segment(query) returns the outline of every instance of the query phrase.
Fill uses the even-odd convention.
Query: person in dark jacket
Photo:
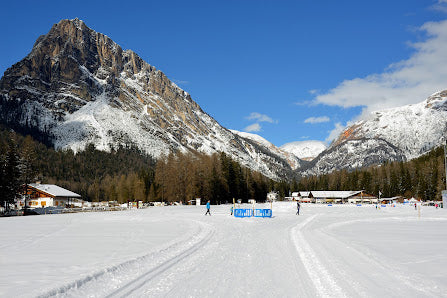
[[[205,214],[205,217],[208,213],[211,217],[210,208],[210,202],[209,199],[206,205],[207,210]]]
[[[296,215],[299,215],[300,209],[300,204],[298,200],[297,203],[297,211]]]

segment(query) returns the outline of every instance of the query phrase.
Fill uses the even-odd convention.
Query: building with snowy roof
[[[80,195],[71,191],[56,185],[50,184],[44,184],[34,183],[32,184],[28,184],[27,191],[26,205],[31,208],[46,207],[64,207],[69,206],[82,207],[83,201]]]
[[[312,202],[312,198],[309,197],[310,193],[311,192],[305,192],[301,191],[299,192],[292,192],[292,196],[293,200],[303,202]]]
[[[302,202],[325,203],[338,203],[342,204],[347,203],[377,203],[377,197],[366,193],[361,190],[359,191],[302,191],[298,192],[298,199]]]

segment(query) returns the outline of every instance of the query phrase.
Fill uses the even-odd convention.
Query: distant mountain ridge
[[[10,128],[27,133],[60,149],[82,150],[89,144],[94,144],[97,149],[108,150],[121,146],[135,146],[155,158],[173,152],[201,152],[207,154],[224,152],[245,166],[276,180],[292,178],[296,175],[317,175],[340,169],[351,170],[389,160],[407,160],[421,155],[444,142],[447,131],[447,91],[439,91],[420,103],[373,113],[369,119],[358,121],[349,127],[327,148],[308,146],[309,153],[297,152],[292,145],[278,148],[258,135],[227,130],[200,108],[190,95],[168,79],[164,73],[144,61],[132,50],[124,50],[108,37],[89,28],[79,19],[61,21],[53,26],[47,34],[39,37],[27,57],[7,69],[0,81],[0,121]]]
[[[426,153],[435,147],[443,144],[446,140],[447,128],[447,89],[433,94],[420,103],[385,110],[372,113],[370,119],[358,121],[346,128],[334,142],[304,169],[300,169],[300,173],[304,175],[317,175],[341,169],[346,169],[350,170],[388,161],[410,160]]]
[[[300,169],[306,162],[298,157],[294,154],[288,151],[281,148],[277,147],[259,135],[250,133],[237,131],[235,130],[231,130],[234,134],[238,135],[243,138],[250,142],[253,142],[262,147],[264,151],[269,151],[277,155],[282,159],[286,160],[290,166],[292,170]]]
[[[76,151],[83,150],[87,144],[93,143],[99,150],[109,150],[114,147],[134,145],[155,158],[170,152],[183,152],[196,151],[208,154],[219,152],[225,152],[244,165],[269,177],[277,179],[286,177],[292,168],[288,161],[274,152],[261,148],[223,127],[201,109],[191,96],[168,79],[163,73],[147,63],[131,50],[124,50],[108,37],[89,28],[79,19],[61,21],[53,26],[48,34],[39,37],[28,56],[8,69],[0,81],[0,119],[4,124],[19,130],[32,132],[53,143],[56,148],[70,148]]]
[[[327,148],[326,144],[321,141],[310,140],[308,141],[298,141],[285,144],[279,147],[285,151],[289,152],[293,154],[302,160],[311,161]]]

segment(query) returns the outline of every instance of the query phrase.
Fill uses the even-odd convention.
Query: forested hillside
[[[136,200],[149,201],[179,201],[186,202],[197,197],[217,203],[230,202],[233,198],[245,201],[252,199],[259,201],[265,200],[267,191],[274,188],[274,182],[261,174],[250,170],[242,166],[223,153],[210,155],[200,154],[172,154],[162,157],[156,162],[150,157],[133,147],[121,147],[108,152],[96,150],[92,144],[86,150],[75,154],[72,150],[57,151],[34,140],[29,136],[25,137],[2,127],[0,131],[0,156],[1,160],[0,183],[0,191],[9,193],[2,196],[3,200],[11,201],[20,194],[20,185],[39,181],[46,184],[56,184],[80,194],[86,200],[98,201],[102,200],[124,202]]]
[[[379,166],[373,166],[366,168],[349,172],[345,170],[334,172],[326,175],[314,176],[301,179],[293,188],[297,190],[358,190],[362,189],[371,194],[378,196],[379,190],[382,194],[382,197],[404,196],[408,198],[415,197],[424,200],[428,200],[441,199],[441,191],[445,189],[444,149],[439,147],[434,149],[429,153],[418,158],[405,162],[386,162]]]
[[[38,181],[47,184],[56,184],[80,194],[84,199],[94,201],[113,201],[124,202],[138,200],[147,201],[181,201],[185,203],[197,197],[216,203],[232,202],[233,198],[246,202],[250,199],[264,201],[268,191],[276,190],[282,199],[292,191],[319,190],[363,190],[376,196],[381,191],[383,197],[401,196],[432,200],[441,198],[441,192],[445,187],[444,152],[442,146],[421,157],[407,162],[390,162],[350,172],[343,170],[324,175],[305,177],[291,182],[283,181],[276,182],[260,174],[242,166],[224,153],[209,155],[194,153],[185,154],[179,153],[161,157],[157,162],[134,147],[121,147],[108,152],[96,150],[92,144],[86,150],[75,154],[72,150],[57,151],[39,142],[1,127],[0,132],[0,196],[2,201],[12,201],[20,195],[21,185]]]

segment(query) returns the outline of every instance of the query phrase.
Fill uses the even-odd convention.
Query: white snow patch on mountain
[[[264,138],[256,134],[248,133],[235,130],[229,130],[232,132],[242,137],[250,139],[256,142],[257,143],[262,145],[266,147],[273,147],[274,145],[270,142]]]
[[[311,167],[305,170],[305,174],[317,175],[331,172],[335,170],[360,168],[388,161],[410,160],[419,157],[445,142],[447,131],[447,89],[433,94],[425,100],[419,103],[371,113],[367,119],[358,121],[346,128],[332,144],[313,161]]]
[[[311,140],[307,141],[299,141],[287,143],[279,147],[283,150],[291,153],[301,159],[308,160],[312,160],[327,148],[326,144],[324,142],[315,140]]]
[[[231,132],[244,138],[252,141],[265,148],[287,161],[287,162],[291,167],[293,169],[297,169],[302,165],[302,161],[298,157],[293,154],[282,149],[276,146],[259,135],[245,132],[241,132],[236,130],[231,130]]]
[[[347,129],[344,133],[351,129],[355,137],[370,138],[380,138],[385,140],[397,147],[403,151],[407,159],[413,159],[427,152],[433,148],[443,143],[447,129],[447,91],[435,93],[422,102],[372,113],[368,120],[362,120],[355,123]]]

